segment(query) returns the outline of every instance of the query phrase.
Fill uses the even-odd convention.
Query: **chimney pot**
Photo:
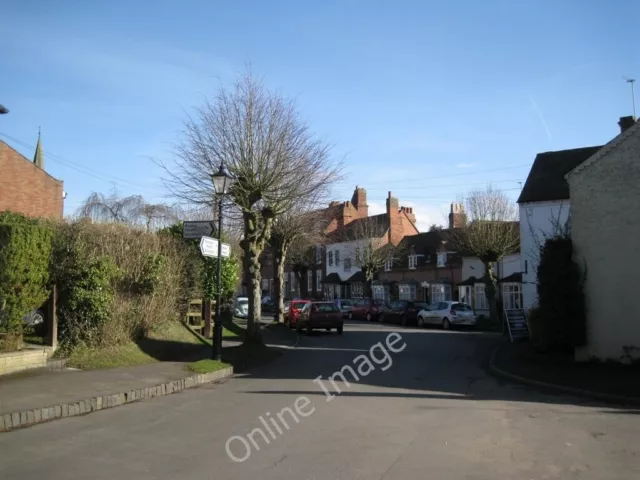
[[[623,133],[629,128],[633,126],[636,122],[636,118],[633,116],[627,116],[623,117],[620,117],[618,124],[622,133]]]

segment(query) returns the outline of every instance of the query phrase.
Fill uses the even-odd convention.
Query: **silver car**
[[[434,302],[427,308],[420,311],[417,317],[417,324],[421,327],[427,325],[440,325],[443,329],[448,330],[455,326],[476,326],[476,317],[472,307],[465,303],[450,301]]]

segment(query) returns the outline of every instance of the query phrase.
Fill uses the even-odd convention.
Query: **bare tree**
[[[213,205],[214,191],[210,176],[223,162],[236,179],[230,194],[235,206],[229,212],[238,211],[244,228],[241,245],[244,255],[244,276],[249,283],[249,314],[245,342],[260,341],[259,322],[261,314],[261,283],[259,258],[270,236],[274,219],[292,209],[299,201],[327,189],[337,176],[339,165],[331,165],[329,158],[329,147],[324,141],[314,139],[306,123],[302,121],[293,102],[269,91],[248,73],[239,79],[232,89],[221,88],[214,98],[206,101],[186,123],[184,141],[177,148],[177,161],[170,167],[165,167],[168,177],[164,182],[175,196],[190,203],[204,205]]]
[[[520,241],[517,205],[510,200],[505,194],[489,185],[485,190],[471,192],[465,200],[466,227],[448,230],[446,235],[460,255],[476,257],[481,260],[484,266],[485,290],[492,320],[497,321],[499,317],[499,313],[497,309],[497,279],[494,270],[496,263],[504,257],[517,252],[520,247]]]
[[[141,195],[135,195],[124,197],[119,197],[116,192],[106,195],[94,192],[87,199],[77,212],[78,216],[90,219],[99,222],[108,222],[124,223],[132,226],[143,225],[147,231],[156,230],[175,223],[178,217],[173,208],[165,204],[155,204],[147,203]]]
[[[389,228],[388,221],[384,215],[378,215],[355,220],[346,226],[339,233],[340,242],[344,242],[344,257],[341,262],[351,262],[362,271],[365,277],[364,297],[372,297],[372,284],[376,274],[389,261],[393,261],[401,256],[401,244],[395,246],[389,242],[388,233]]]

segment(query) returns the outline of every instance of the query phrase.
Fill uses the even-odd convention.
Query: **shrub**
[[[540,261],[537,272],[539,308],[533,312],[533,329],[538,331],[535,335],[537,344],[544,349],[559,350],[568,350],[574,347],[584,345],[586,338],[586,319],[583,286],[583,279],[578,266],[573,260],[573,247],[570,238],[566,235],[547,239],[541,250]]]
[[[21,348],[23,329],[23,318],[31,311],[41,306],[49,296],[48,285],[49,279],[48,268],[52,246],[52,231],[46,224],[19,214],[4,212],[0,214],[0,332],[5,333],[3,349],[10,350]]]

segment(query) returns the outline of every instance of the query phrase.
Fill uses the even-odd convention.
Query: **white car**
[[[448,330],[455,326],[476,326],[476,316],[471,306],[460,302],[448,301],[444,302],[434,302],[426,309],[421,310],[418,314],[417,319],[417,323],[419,327],[427,325],[440,325],[443,329]]]
[[[241,318],[248,318],[248,297],[237,297],[235,305],[234,316]]]

